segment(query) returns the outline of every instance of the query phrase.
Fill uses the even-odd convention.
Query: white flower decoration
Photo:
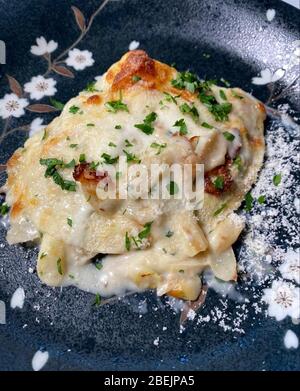
[[[51,53],[56,50],[57,46],[58,46],[57,42],[56,42],[52,40],[48,42],[47,43],[46,39],[42,36],[36,39],[37,45],[35,45],[31,46],[31,53],[38,56],[41,56],[47,53]]]
[[[32,77],[31,81],[25,84],[24,86],[24,90],[29,93],[30,93],[30,98],[38,100],[44,97],[45,96],[51,96],[55,94],[57,90],[54,86],[56,85],[56,81],[52,78],[44,78],[43,76],[39,75],[37,76]]]
[[[68,58],[66,59],[66,63],[68,66],[72,66],[75,70],[82,70],[89,66],[92,66],[94,63],[94,59],[92,58],[92,54],[89,50],[84,50],[82,51],[76,48],[73,49],[68,52]]]
[[[43,124],[43,119],[39,117],[37,117],[31,122],[30,127],[29,135],[30,137],[39,132],[43,129],[44,129],[45,125],[41,125]]]
[[[10,94],[6,94],[0,101],[0,116],[4,119],[5,119],[11,116],[15,117],[19,117],[25,114],[24,108],[29,104],[28,100],[23,98],[19,98],[16,94],[12,93]]]
[[[300,288],[295,287],[293,284],[279,280],[272,282],[272,287],[264,290],[264,295],[261,300],[265,301],[269,306],[268,311],[269,316],[274,316],[277,321],[281,321],[287,316],[294,318],[300,318],[300,307],[299,303],[300,297]]]
[[[252,79],[252,83],[258,85],[263,85],[268,84],[273,82],[273,83],[281,79],[285,74],[285,70],[281,68],[277,69],[273,74],[270,69],[266,68],[260,72],[260,77],[253,77]]]
[[[300,256],[299,252],[296,252],[290,249],[289,249],[286,254],[286,259],[284,263],[279,267],[279,270],[282,275],[282,277],[289,280],[293,280],[298,284],[300,284]]]

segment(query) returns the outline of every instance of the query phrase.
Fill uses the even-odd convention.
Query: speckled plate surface
[[[299,302],[299,287],[297,259],[297,215],[299,208],[295,185],[297,166],[294,158],[297,145],[297,78],[299,70],[299,39],[298,31],[299,11],[279,1],[191,0],[143,0],[111,0],[91,21],[91,17],[102,3],[98,0],[32,0],[28,1],[0,0],[0,39],[6,43],[6,64],[0,67],[0,163],[5,163],[16,147],[20,146],[31,131],[49,122],[59,111],[38,104],[54,105],[46,95],[35,101],[30,98],[32,85],[25,94],[21,89],[34,76],[43,75],[56,81],[56,86],[46,92],[63,103],[84,88],[88,81],[101,74],[127,50],[130,44],[146,50],[154,58],[176,65],[179,70],[190,69],[203,77],[223,79],[250,92],[273,108],[273,118],[266,122],[268,149],[266,165],[253,196],[253,208],[251,213],[241,210],[248,222],[246,231],[234,249],[241,264],[238,287],[226,286],[210,288],[204,305],[197,315],[180,329],[177,308],[181,304],[155,298],[155,294],[134,295],[112,304],[99,307],[93,306],[94,296],[74,288],[54,289],[41,284],[35,272],[36,248],[23,245],[8,246],[5,240],[6,231],[3,220],[0,229],[0,297],[6,308],[6,324],[0,324],[0,370],[32,370],[32,357],[37,350],[47,350],[49,357],[45,370],[300,370],[300,349],[296,348],[299,329],[296,319]],[[23,97],[14,97],[20,105],[8,120],[5,105],[10,89]],[[11,309],[10,300],[18,286],[25,290],[24,308]],[[41,41],[37,48],[31,48],[41,36],[54,41],[47,47],[52,57],[39,55],[45,50],[45,42]],[[86,51],[80,61],[68,51],[74,47]],[[77,11],[77,24],[71,5],[81,10],[86,19]],[[256,199],[263,194],[267,200],[261,205]],[[21,106],[26,103],[17,99],[28,99],[24,113]],[[214,290],[228,292],[224,298]],[[279,301],[283,296],[288,298],[286,303]],[[9,83],[6,74],[14,78]],[[283,112],[284,128],[280,121]],[[6,178],[1,174],[1,185]],[[277,284],[283,284],[280,291]]]

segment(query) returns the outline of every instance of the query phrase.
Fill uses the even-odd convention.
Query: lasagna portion
[[[128,291],[142,291],[155,288],[158,295],[169,295],[187,300],[196,300],[201,290],[201,273],[206,268],[211,268],[215,276],[225,281],[236,280],[236,262],[232,247],[244,226],[243,220],[234,213],[255,181],[263,160],[264,148],[263,123],[265,116],[264,106],[250,95],[238,88],[219,88],[214,81],[202,80],[190,72],[179,72],[172,67],[152,59],[143,50],[129,51],[101,77],[65,105],[61,114],[50,123],[44,131],[29,138],[23,148],[17,149],[7,164],[8,179],[4,188],[10,208],[10,224],[7,239],[10,244],[36,240],[40,245],[36,271],[42,281],[51,286],[72,285],[103,296],[121,295]],[[184,200],[175,199],[176,183],[170,182],[169,190],[171,195],[169,200],[137,197],[106,199],[104,195],[105,187],[118,181],[123,173],[111,176],[110,169],[118,164],[121,157],[125,157],[128,165],[137,164],[150,169],[151,164],[204,164],[204,195],[202,208],[193,211],[184,207]]]

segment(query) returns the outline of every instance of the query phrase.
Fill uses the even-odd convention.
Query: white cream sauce
[[[297,349],[299,345],[299,340],[297,336],[292,330],[288,330],[285,335],[284,338],[284,344],[287,349],[291,349],[292,348]]]
[[[44,351],[38,350],[34,355],[32,359],[32,367],[34,371],[38,371],[42,369],[45,365],[47,362],[49,358],[49,353],[46,351]]]

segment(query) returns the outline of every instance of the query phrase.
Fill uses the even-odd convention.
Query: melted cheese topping
[[[167,294],[195,301],[202,287],[198,275],[209,265],[217,276],[225,280],[236,279],[235,260],[231,247],[243,228],[243,222],[233,213],[255,180],[262,162],[264,149],[263,128],[264,113],[263,106],[251,96],[238,89],[222,89],[232,107],[228,120],[218,121],[196,95],[184,89],[177,89],[170,82],[178,75],[175,69],[149,58],[145,52],[137,50],[126,54],[96,83],[94,92],[85,91],[68,102],[60,115],[46,128],[46,137],[39,133],[27,140],[24,147],[16,151],[8,163],[7,202],[11,207],[11,227],[6,238],[11,244],[30,240],[41,240],[41,246],[38,262],[38,274],[44,282],[51,285],[75,285],[82,289],[106,296],[123,294],[127,290],[139,291],[156,287],[158,294]],[[205,193],[203,208],[196,213],[185,209],[181,200],[157,200],[129,199],[103,200],[103,180],[94,182],[85,177],[76,181],[76,191],[63,190],[50,176],[45,177],[45,165],[40,164],[40,159],[58,158],[66,163],[73,160],[78,164],[81,155],[86,162],[102,162],[94,172],[95,178],[103,178],[110,165],[104,164],[100,157],[105,153],[111,159],[126,155],[125,151],[138,158],[147,171],[153,163],[204,164],[208,176],[222,167],[230,172],[230,189],[219,194]],[[152,112],[156,113],[152,134],[146,134],[136,127]],[[129,250],[127,238],[135,237],[152,221],[150,233],[140,242],[138,251],[133,243]],[[73,181],[74,167],[58,166],[57,170],[65,180]],[[199,114],[198,119],[182,111],[183,103],[196,108]],[[219,87],[211,86],[211,93],[218,103],[224,103]],[[104,254],[101,271],[97,269],[90,259],[99,254]],[[126,105],[126,110],[112,110],[107,102],[120,101]],[[180,128],[174,124],[183,118],[188,132],[180,136]],[[231,163],[238,156],[242,164],[242,168]],[[234,135],[234,140],[225,139],[226,132]],[[152,145],[164,145],[159,150]],[[231,162],[227,168],[228,155]]]

